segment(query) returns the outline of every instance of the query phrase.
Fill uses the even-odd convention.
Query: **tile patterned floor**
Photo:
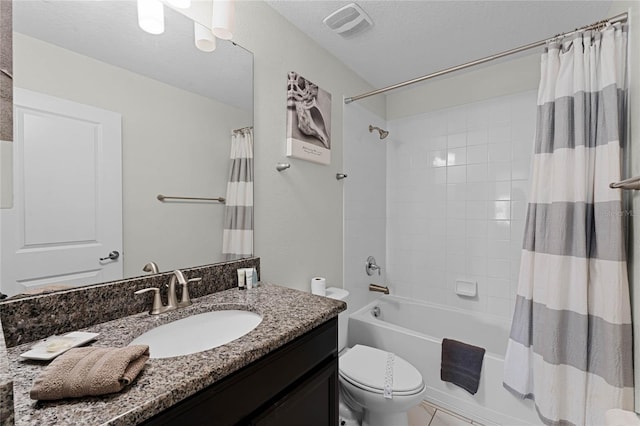
[[[409,422],[410,426],[462,426],[477,425],[482,426],[482,424],[471,420],[460,415],[444,409],[424,401],[422,403],[409,411]]]

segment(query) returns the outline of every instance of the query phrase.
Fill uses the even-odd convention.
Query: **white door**
[[[121,160],[121,114],[17,88],[14,92],[14,202],[12,209],[0,210],[1,259],[0,274],[0,289],[4,294],[12,295],[35,288],[54,285],[78,286],[122,278],[122,195]],[[119,253],[118,258],[100,260],[115,251]]]

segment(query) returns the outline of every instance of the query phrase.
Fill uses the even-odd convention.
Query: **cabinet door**
[[[326,363],[321,369],[306,379],[251,422],[254,426],[298,426],[302,423],[306,426],[338,426],[338,359],[334,358]]]

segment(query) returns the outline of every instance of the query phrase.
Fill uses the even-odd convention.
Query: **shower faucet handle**
[[[373,271],[377,271],[379,276],[380,274],[381,276],[381,267],[377,265],[375,258],[373,256],[369,256],[367,259],[365,267],[366,272],[369,276],[373,275]]]

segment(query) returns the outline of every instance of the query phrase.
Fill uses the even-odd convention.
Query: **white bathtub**
[[[516,425],[541,425],[532,402],[519,400],[502,387],[503,365],[510,325],[505,319],[412,300],[394,296],[384,296],[349,316],[349,346],[363,344],[383,349],[397,354],[411,363],[420,371],[427,386],[426,400],[485,424]],[[441,345],[442,338],[450,338],[481,347],[486,349],[478,392],[474,395],[452,384],[440,380]],[[372,313],[375,306],[380,307],[380,315],[376,318]]]

